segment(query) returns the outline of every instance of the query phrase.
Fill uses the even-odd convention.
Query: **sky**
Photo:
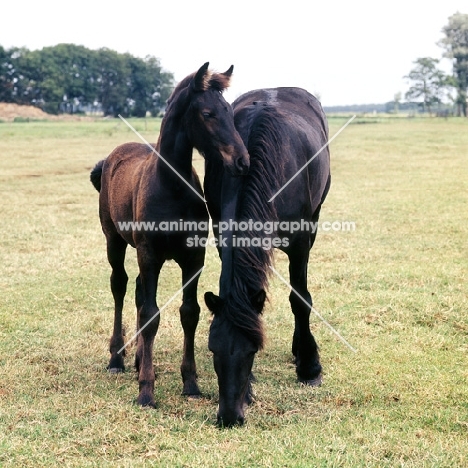
[[[299,86],[318,96],[324,106],[381,103],[391,101],[398,92],[405,93],[410,85],[403,77],[408,74],[417,58],[424,57],[442,58],[442,49],[435,44],[443,37],[441,30],[455,12],[468,13],[468,1],[450,0],[431,2],[416,0],[395,0],[391,2],[326,0],[319,2],[311,0],[287,0],[278,2],[259,0],[214,1],[164,0],[123,2],[103,0],[80,0],[73,2],[50,0],[24,0],[20,2],[2,2],[0,10],[0,45],[5,48],[22,47],[34,50],[63,43],[72,43],[94,49],[105,47],[121,53],[127,52],[137,57],[154,56],[160,59],[161,66],[179,81],[208,61],[211,69],[222,72],[234,65],[233,83],[224,96],[230,102],[243,93],[253,89],[282,86]],[[451,63],[444,58],[440,65],[446,72],[451,70]]]

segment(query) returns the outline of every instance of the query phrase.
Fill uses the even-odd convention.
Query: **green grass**
[[[202,313],[195,346],[203,398],[195,401],[182,397],[180,372],[182,332],[178,316],[178,299],[164,312],[155,347],[157,410],[143,410],[136,406],[137,384],[131,368],[136,348],[130,347],[126,363],[130,372],[118,376],[105,373],[113,312],[104,240],[98,218],[98,195],[89,182],[89,170],[119,143],[138,139],[121,121],[1,123],[0,128],[0,195],[2,199],[0,271],[0,466],[96,466],[359,467],[459,467],[468,465],[468,337],[467,302],[468,120],[405,119],[359,119],[369,125],[351,124],[332,144],[332,189],[322,211],[322,221],[355,221],[355,232],[320,232],[310,260],[309,281],[316,308],[358,351],[354,355],[313,315],[310,322],[321,349],[325,385],[315,390],[297,384],[290,352],[292,321],[286,287],[274,276],[271,281],[269,303],[265,313],[267,348],[256,357],[255,404],[247,411],[245,427],[219,431],[214,425],[217,406],[217,382],[207,344],[210,316],[201,298],[206,290],[216,291],[220,267],[215,250],[209,249],[199,292]],[[164,304],[180,286],[180,270],[170,262],[164,268],[159,287],[159,304]],[[135,323],[133,286],[130,282],[123,319],[130,337]],[[159,120],[131,121],[148,140],[156,142]],[[129,252],[126,266],[132,279],[137,273],[134,250]],[[278,252],[275,268],[287,277],[286,257]],[[332,136],[347,119],[330,118]],[[204,166],[198,154],[195,163],[200,173]]]

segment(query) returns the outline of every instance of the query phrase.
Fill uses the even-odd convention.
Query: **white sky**
[[[281,2],[261,0],[233,0],[229,2],[206,0],[164,0],[123,2],[103,0],[79,0],[72,2],[53,0],[24,0],[20,1],[2,1],[0,9],[0,43],[3,47],[22,46],[32,50],[61,43],[72,43],[94,49],[104,47],[141,57],[152,55],[160,58],[163,68],[174,73],[177,82],[209,60],[212,69],[224,71],[234,63],[234,78],[226,99],[231,102],[239,95],[251,89],[280,86],[300,86],[313,93],[319,93],[324,106],[388,102],[393,99],[396,92],[405,92],[409,86],[402,77],[409,72],[415,59],[427,56],[441,58],[443,50],[435,44],[442,37],[441,30],[451,15],[458,11],[468,13],[467,0],[447,0],[431,2],[415,0],[385,2],[361,0],[350,1],[334,0],[288,0]],[[448,61],[443,68],[450,70]]]

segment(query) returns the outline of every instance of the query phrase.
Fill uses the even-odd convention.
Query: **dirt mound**
[[[15,120],[15,118],[21,119],[42,120],[80,120],[83,118],[70,115],[63,115],[57,116],[46,113],[37,107],[26,105],[20,105],[12,103],[6,103],[0,102],[0,121],[5,121],[10,122]]]

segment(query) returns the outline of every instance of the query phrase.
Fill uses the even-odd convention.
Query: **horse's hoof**
[[[153,398],[147,397],[140,398],[140,396],[137,400],[137,404],[142,408],[140,409],[155,409],[157,406]]]
[[[182,394],[184,396],[190,397],[197,398],[201,397],[201,393],[196,382],[192,381],[190,382],[188,381],[184,383]]]
[[[114,373],[123,372],[125,369],[124,360],[122,355],[114,355],[116,356],[111,356],[110,360],[107,366],[108,371]]]
[[[183,396],[184,396],[189,400],[197,400],[201,399],[202,395],[200,394],[189,395],[183,394]]]
[[[149,403],[151,404],[141,405],[140,404],[140,409],[145,410],[149,410],[156,409],[156,404],[154,403]]]
[[[308,379],[302,379],[298,380],[304,385],[312,387],[320,387],[323,381],[322,374],[319,374],[316,378],[307,380]]]
[[[124,371],[124,369],[120,368],[110,368],[108,367],[107,369],[110,374],[116,374],[123,373]]]

